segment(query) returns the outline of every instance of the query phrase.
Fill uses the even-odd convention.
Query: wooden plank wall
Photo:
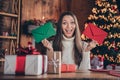
[[[33,18],[38,19],[42,19],[43,15],[46,19],[56,19],[56,20],[58,19],[60,14],[65,11],[71,11],[75,13],[78,19],[80,27],[83,28],[84,24],[84,23],[87,19],[87,18],[91,12],[92,9],[95,3],[93,2],[96,0],[22,0],[22,23],[24,20],[35,19]]]
[[[66,0],[22,0],[22,21],[32,19],[36,18],[34,19],[40,19],[40,21],[43,17],[44,15],[45,19],[56,19],[57,20],[61,12],[68,10],[66,8]]]
[[[79,24],[81,32],[82,30],[83,32],[84,27],[84,23],[87,19],[88,17],[92,12],[92,8],[94,7],[95,1],[96,0],[72,0],[71,5],[71,11],[75,13],[78,19]]]

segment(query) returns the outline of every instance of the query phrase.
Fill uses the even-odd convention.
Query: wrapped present
[[[48,62],[47,57],[46,55],[34,55],[30,56],[32,55],[27,55],[26,60],[25,73],[25,75],[39,75],[47,72],[47,60]]]
[[[94,56],[91,60],[91,69],[103,69],[103,68],[104,64],[103,66],[104,62],[104,57],[102,56]]]
[[[113,70],[113,67],[110,65],[109,65],[105,68],[108,70]]]
[[[110,64],[108,65],[107,65],[106,69],[109,70],[114,70],[115,68],[115,64]]]
[[[54,55],[50,58],[52,59],[48,59],[48,73],[59,73],[57,74],[61,73],[61,52],[60,51],[56,51],[52,54]]]
[[[118,65],[116,65],[115,68],[115,70],[120,70],[120,66]]]
[[[91,68],[93,69],[97,69],[99,65],[99,60],[98,56],[94,56],[91,61]]]
[[[61,72],[75,72],[76,70],[76,65],[74,64],[62,64],[61,67]]]
[[[15,74],[16,64],[16,55],[11,55],[13,56],[8,55],[10,56],[6,55],[5,58],[4,70],[4,74]]]
[[[46,55],[28,55],[24,56],[10,55],[6,55],[5,57],[4,70],[4,74],[8,74],[21,75],[38,75],[43,74],[47,72],[47,60],[48,62],[47,57]]]

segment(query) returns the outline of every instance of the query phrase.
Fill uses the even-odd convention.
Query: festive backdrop
[[[95,2],[95,6],[92,10],[92,14],[89,15],[87,22],[89,22],[93,23],[103,30],[107,32],[108,34],[104,41],[102,45],[99,45],[96,47],[91,51],[93,54],[98,54],[96,55],[100,54],[104,56],[105,60],[105,65],[113,63],[111,64],[120,64],[120,14],[119,7],[120,7],[118,3],[119,3],[120,0],[96,0]]]

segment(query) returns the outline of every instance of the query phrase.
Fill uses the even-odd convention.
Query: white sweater
[[[76,37],[69,38],[65,38],[67,37],[63,36],[62,45],[63,43],[62,52],[62,63],[69,64],[75,64],[74,59],[74,38]]]
[[[73,49],[74,45],[74,38],[76,37],[69,38],[65,38],[67,37],[63,36],[62,44],[63,44],[62,58],[62,63],[69,64],[75,64],[74,59],[74,47]],[[91,68],[90,65],[90,51],[86,52],[84,51],[88,44],[87,43],[82,41],[83,47],[83,58],[80,65],[79,69],[82,70],[86,70]]]

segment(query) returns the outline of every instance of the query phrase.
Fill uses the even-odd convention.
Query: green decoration
[[[41,42],[43,39],[46,39],[55,35],[56,33],[55,29],[53,28],[53,24],[50,22],[48,22],[44,24],[37,28],[33,30],[32,29],[32,34],[34,38],[37,43]]]

